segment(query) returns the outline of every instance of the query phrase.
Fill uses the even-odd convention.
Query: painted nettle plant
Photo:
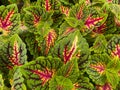
[[[0,90],[120,90],[120,29],[120,6],[118,0],[30,0],[1,0],[0,11]]]

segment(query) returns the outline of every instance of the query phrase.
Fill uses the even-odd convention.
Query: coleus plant
[[[25,0],[21,0],[17,1],[13,0],[5,0],[7,1],[6,5],[1,5],[0,8],[0,90],[119,90],[120,88],[120,34],[120,7],[117,0],[39,0],[35,1]]]

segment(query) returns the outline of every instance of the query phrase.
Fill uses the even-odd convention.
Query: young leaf
[[[23,74],[24,75],[26,80],[27,80],[27,84],[30,89],[35,89],[40,90],[40,89],[44,90],[48,89],[48,83],[55,74],[56,72],[62,64],[62,63],[59,58],[47,57],[38,57],[36,60],[32,61],[29,63],[21,67],[21,70]]]
[[[20,66],[27,62],[26,50],[26,46],[25,45],[18,35],[16,34],[14,35],[5,43],[3,49],[2,47],[2,52],[4,52],[4,53],[2,56],[0,53],[1,58],[0,62],[1,62],[0,66],[3,66],[8,68],[11,69],[14,67],[12,66]]]
[[[94,51],[94,53],[100,53],[105,52],[106,47],[107,43],[106,39],[105,39],[104,35],[99,35],[98,37],[97,35],[95,42],[94,42],[92,47],[91,48],[92,51]]]
[[[13,80],[11,89],[14,90],[27,90],[25,84],[24,83],[24,79],[20,70],[20,68],[16,68],[16,70],[14,70]]]
[[[119,82],[119,77],[117,72],[113,70],[109,69],[107,69],[106,74],[108,82],[112,85],[113,89],[114,87],[115,89],[118,84]]]
[[[18,30],[20,23],[20,14],[19,16],[17,5],[13,4],[10,5],[6,6],[7,7],[3,6],[0,6],[0,32],[4,33],[1,35],[10,35],[16,32],[19,32],[15,30]]]
[[[76,82],[77,79],[79,75],[79,72],[77,60],[75,58],[65,64],[57,71],[57,75],[63,76],[70,79],[72,82]]]
[[[52,78],[49,83],[49,90],[73,90],[74,87],[70,79],[66,78],[62,76],[56,76]]]

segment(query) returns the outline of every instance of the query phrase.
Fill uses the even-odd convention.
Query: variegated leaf
[[[78,66],[77,59],[73,58],[75,59],[73,59],[65,64],[57,71],[57,75],[63,76],[70,79],[74,84],[78,78],[79,74],[79,70]]]
[[[2,32],[2,36],[3,35],[7,36],[19,31],[16,30],[18,30],[20,23],[20,14],[19,16],[17,5],[13,4],[6,6],[0,6],[0,32]]]
[[[42,90],[40,89],[44,90],[47,90],[49,86],[48,85],[50,84],[48,84],[51,79],[56,73],[56,72],[62,64],[61,60],[59,58],[47,57],[39,57],[35,60],[30,62],[22,67],[21,68],[22,72],[25,77],[25,78],[27,81],[27,86],[31,89]]]
[[[25,84],[24,83],[24,79],[20,70],[20,68],[16,68],[16,70],[14,70],[13,75],[14,73],[13,78],[11,85],[12,84],[11,90],[27,90]]]
[[[96,90],[113,90],[113,89],[110,84],[111,83],[106,83],[103,85],[96,85]]]
[[[52,78],[49,83],[49,90],[75,90],[73,89],[74,87],[71,80],[62,76],[56,76]]]
[[[56,30],[50,30],[48,34],[47,34],[45,38],[46,42],[46,45],[45,54],[48,54],[49,50],[51,46],[54,46],[55,38],[56,40],[57,35],[55,31]]]
[[[105,73],[107,68],[107,64],[110,63],[108,62],[112,60],[107,56],[109,55],[103,54],[95,54],[93,55],[92,55],[90,59],[90,63],[87,69],[87,74],[88,72],[89,76],[93,81],[94,82],[97,84],[102,85],[106,82],[107,79]]]
[[[41,20],[42,14],[43,16],[44,11],[41,7],[37,6],[30,6],[32,7],[25,8],[26,13],[25,16],[25,24],[30,30],[31,31],[36,31],[36,29]]]
[[[53,49],[52,50],[53,54],[52,52],[53,55],[61,58],[65,64],[68,62],[74,57],[78,58],[79,60],[78,59],[79,68],[81,68],[80,70],[84,69],[83,68],[83,67],[85,68],[86,66],[84,67],[85,64],[87,65],[86,62],[87,64],[87,59],[89,54],[90,54],[88,47],[89,47],[87,42],[86,41],[81,35],[79,31],[74,31],[73,33],[67,34],[69,35],[59,37],[55,44]]]
[[[4,46],[1,51],[4,53],[2,54],[0,54],[1,59],[0,62],[1,62],[0,66],[4,66],[2,67],[5,68],[12,69],[14,65],[15,66],[20,66],[27,62],[26,49],[25,45],[18,35],[16,34],[12,36],[4,45]]]
[[[108,54],[112,57],[115,58],[116,57],[120,58],[120,39],[119,35],[117,36],[115,36],[108,42],[107,49],[106,49]]]
[[[59,10],[60,6],[60,2],[57,0],[37,0],[37,5],[39,5],[47,11],[54,10]]]
[[[84,76],[80,75],[76,82],[74,84],[74,89],[72,90],[93,90],[94,86],[93,85],[90,81],[89,78],[88,78]]]

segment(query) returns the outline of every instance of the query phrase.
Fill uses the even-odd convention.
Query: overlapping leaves
[[[1,50],[2,53],[0,53],[0,60],[1,64],[0,65],[2,68],[6,68],[11,69],[15,66],[20,66],[26,63],[27,61],[26,50],[26,46],[25,45],[17,34],[16,34],[12,36],[9,40],[4,43],[4,46]]]

